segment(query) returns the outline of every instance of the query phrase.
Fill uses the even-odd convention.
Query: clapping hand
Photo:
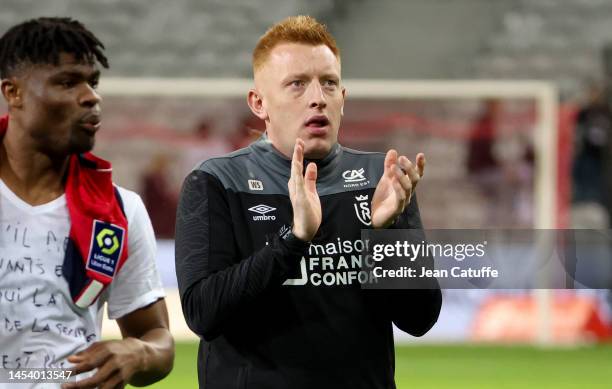
[[[372,224],[373,228],[385,228],[392,224],[410,202],[412,196],[419,181],[423,176],[426,161],[423,153],[416,154],[416,164],[413,164],[406,156],[399,156],[396,150],[391,149],[387,152],[384,162],[384,172],[377,186],[373,196],[371,205],[372,217]]]

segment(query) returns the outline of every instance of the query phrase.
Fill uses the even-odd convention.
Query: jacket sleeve
[[[269,288],[281,285],[287,277],[289,267],[299,262],[309,244],[294,237],[283,239],[276,235],[260,250],[245,258],[239,258],[226,191],[215,176],[200,170],[195,170],[185,179],[180,198],[177,212],[175,257],[177,277],[183,311],[187,323],[194,332],[209,341],[223,333],[225,323],[240,314],[240,309]]]
[[[389,290],[388,308],[391,319],[398,328],[414,336],[423,336],[432,328],[437,321],[441,308],[442,296],[439,284],[435,277],[424,279],[424,284],[417,289],[405,289]],[[425,236],[422,225],[416,195],[414,194],[408,206],[390,228],[397,229],[414,229],[420,235],[416,241],[425,241]],[[433,257],[421,259],[427,262],[427,267],[433,268]]]

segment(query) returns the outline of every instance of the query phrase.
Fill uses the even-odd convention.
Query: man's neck
[[[33,206],[44,204],[56,199],[64,193],[64,177],[68,167],[69,157],[53,158],[39,151],[23,136],[23,132],[9,128],[6,134],[0,141],[0,178],[11,191],[25,202]]]

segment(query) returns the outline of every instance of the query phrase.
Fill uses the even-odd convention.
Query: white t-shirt
[[[33,368],[65,368],[71,366],[65,359],[71,355],[85,349],[100,338],[103,306],[106,302],[109,319],[116,319],[165,297],[155,262],[156,243],[151,223],[143,203],[138,194],[119,187],[128,223],[128,258],[110,286],[102,294],[96,303],[86,309],[77,308],[72,300],[67,282],[61,273],[70,226],[70,220],[65,195],[43,205],[31,206],[19,198],[0,179],[0,369]],[[35,387],[59,387],[55,384]],[[10,385],[0,383],[0,388]]]

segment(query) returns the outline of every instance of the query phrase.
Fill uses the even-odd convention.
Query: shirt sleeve
[[[245,258],[240,258],[232,225],[231,214],[225,189],[215,176],[200,170],[194,170],[185,180],[180,198],[177,215],[176,246],[176,270],[183,311],[187,323],[194,332],[207,340],[211,340],[223,333],[224,324],[231,320],[249,320],[241,315],[241,308],[268,289],[280,286],[288,276],[288,270],[300,260],[310,244],[292,236],[287,239],[274,235],[264,247]]]
[[[387,307],[392,321],[401,330],[415,336],[421,336],[427,333],[437,321],[441,308],[442,296],[439,284],[435,277],[422,280],[426,283],[418,289],[408,289],[386,290]],[[414,194],[408,206],[390,228],[397,229],[407,229],[420,230],[420,236],[415,241],[426,241],[420,216],[416,195]],[[427,261],[426,266],[432,269],[434,265],[432,256],[421,260]]]
[[[141,198],[136,193],[119,188],[128,221],[128,258],[109,287],[108,294],[108,315],[110,319],[117,319],[136,310],[147,306],[164,297],[164,292],[156,265],[156,241],[151,222]]]

